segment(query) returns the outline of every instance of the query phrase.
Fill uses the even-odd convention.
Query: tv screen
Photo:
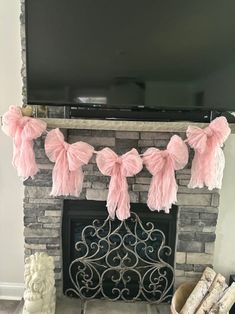
[[[128,0],[26,0],[25,5],[26,12],[27,100],[29,104],[65,105],[88,106],[93,105],[99,108],[133,108],[166,109],[171,108],[192,110],[196,108],[200,110],[206,109],[235,111],[235,1],[206,1],[202,0],[192,1]]]

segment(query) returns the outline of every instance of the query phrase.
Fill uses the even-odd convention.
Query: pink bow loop
[[[79,196],[81,192],[82,188],[83,181],[84,175],[82,170],[82,166],[88,163],[93,153],[94,148],[88,144],[83,142],[77,142],[73,144],[70,144],[64,141],[64,137],[59,129],[54,129],[48,133],[45,142],[45,150],[48,157],[52,162],[55,162],[55,165],[53,169],[53,184],[51,194],[52,196],[66,195]]]
[[[209,126],[203,129],[193,126],[189,126],[186,133],[187,135],[187,141],[189,145],[200,153],[202,153],[206,151],[208,145],[219,146],[221,147],[226,139],[227,139],[231,131],[229,127],[228,123],[225,117],[218,117],[209,124]]]
[[[224,142],[228,137],[231,131],[229,127],[228,123],[225,117],[218,117],[209,124],[209,126],[203,129],[196,127],[189,126],[187,130],[187,141],[190,146],[195,150],[194,158],[192,164],[192,172],[189,187],[192,188],[207,186],[210,190],[214,188],[221,188],[222,182],[223,173],[224,165],[224,156],[221,148]]]
[[[159,211],[164,210],[168,213],[171,207],[177,200],[177,191],[178,187],[175,178],[175,170],[179,170],[185,167],[188,161],[188,149],[186,145],[182,139],[178,136],[174,135],[171,139],[167,146],[167,149],[163,151],[155,148],[149,148],[144,154],[143,160],[144,164],[153,177],[152,178],[148,194],[147,204],[150,209]]]
[[[105,148],[103,149],[97,153],[97,157],[96,159],[97,165],[99,169],[102,174],[108,176],[112,176],[114,172],[117,160],[118,160],[118,155],[113,151],[109,148]]]
[[[118,158],[122,159],[120,160],[122,161],[121,166],[122,175],[126,177],[131,177],[135,175],[140,172],[143,166],[142,160],[138,153],[136,149],[133,149]]]
[[[164,167],[169,156],[167,151],[162,151],[156,148],[152,147],[148,149],[147,149],[143,156],[143,162],[149,172],[154,176],[158,174]]]
[[[218,144],[221,146],[223,146],[223,144],[231,133],[231,130],[228,123],[226,118],[222,116],[215,119],[211,122],[209,126],[217,140]]]
[[[183,169],[188,162],[188,148],[184,141],[178,136],[177,135],[173,135],[171,138],[171,139],[167,146],[167,150],[169,154],[171,157],[172,163],[173,161],[174,170],[178,170]]]
[[[109,148],[105,148],[97,153],[97,165],[102,174],[109,176],[111,176],[107,201],[107,208],[110,216],[113,220],[116,214],[118,219],[122,220],[127,219],[130,215],[130,198],[128,192],[128,186],[127,182],[126,177],[130,177],[135,175],[142,170],[142,160],[135,148],[120,157]]]
[[[52,130],[49,132],[48,133],[45,140],[45,149],[47,156],[52,162],[56,162],[56,161],[61,153],[62,152],[64,151],[64,137],[62,132],[57,128],[53,130]]]
[[[10,106],[9,111],[3,115],[3,123],[2,130],[9,136],[13,137],[13,159],[12,161],[14,166],[17,170],[19,176],[25,179],[29,177],[33,177],[38,171],[38,167],[35,160],[35,155],[33,149],[33,140],[41,136],[46,129],[46,123],[41,120],[29,117],[23,116],[20,107]]]

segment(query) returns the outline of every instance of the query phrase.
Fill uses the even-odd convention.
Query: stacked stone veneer
[[[206,188],[200,189],[191,189],[187,188],[190,176],[190,163],[187,168],[176,173],[177,180],[179,185],[178,196],[178,213],[175,267],[176,285],[185,280],[192,280],[192,277],[198,277],[206,265],[213,265],[213,255],[219,199],[218,191],[210,191]],[[37,251],[46,251],[55,258],[57,285],[61,287],[62,268],[61,226],[63,207],[63,197],[54,198],[49,196],[52,183],[52,170],[53,164],[46,158],[44,150],[44,136],[35,142],[35,152],[40,171],[33,180],[29,179],[25,182],[24,215],[25,234],[25,257]],[[172,133],[101,131],[94,130],[67,130],[67,140],[72,143],[78,140],[86,141],[98,150],[106,146],[111,148],[120,154],[125,152],[134,147],[141,153],[150,146],[164,148],[167,144]],[[79,199],[96,200],[106,200],[109,177],[102,176],[95,164],[95,154],[89,164],[84,167],[85,173],[84,187]],[[131,202],[146,202],[150,179],[150,174],[144,169],[137,176],[128,179]]]

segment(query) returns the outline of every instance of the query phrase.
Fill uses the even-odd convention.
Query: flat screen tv
[[[127,0],[25,0],[27,92],[27,103],[32,104],[57,105],[67,105],[74,109],[74,116],[79,108],[79,116],[89,116],[100,117],[157,119],[160,113],[164,119],[184,119],[183,115],[177,118],[175,112],[188,112],[192,120],[208,118],[211,111],[218,113],[235,110],[235,1],[209,1],[199,0],[195,1]]]

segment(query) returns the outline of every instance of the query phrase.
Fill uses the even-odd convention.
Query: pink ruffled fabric
[[[45,150],[48,157],[50,161],[55,162],[52,175],[53,183],[51,195],[56,196],[62,195],[67,196],[69,195],[78,197],[81,193],[84,176],[82,169],[83,165],[87,164],[92,156],[94,149],[91,145],[83,142],[77,142],[73,144],[70,144],[64,141],[64,137],[58,128],[49,132],[45,140]]]
[[[177,202],[177,194],[178,186],[176,182],[175,175],[175,170],[179,170],[185,167],[188,161],[188,150],[187,146],[182,139],[178,136],[174,135],[171,139],[167,146],[167,149],[162,151],[156,148],[149,148],[144,154],[143,160],[144,164],[148,170],[153,176],[151,181],[148,196],[147,204],[151,211],[157,210],[158,211],[163,210],[167,213],[169,213],[169,210],[173,204]]]
[[[224,156],[223,152],[221,148],[224,142],[228,137],[231,131],[229,127],[228,123],[225,117],[219,117],[212,121],[209,126],[203,129],[197,127],[189,126],[187,130],[187,141],[190,146],[194,149],[195,153],[192,163],[192,168],[191,179],[188,187],[193,188],[202,188],[204,185],[208,187],[209,191],[215,188],[221,188],[222,183],[223,173],[225,163]]]
[[[9,110],[4,114],[2,120],[3,124],[2,129],[7,135],[13,138],[13,159],[12,161],[13,165],[17,170],[18,175],[24,179],[34,176],[39,170],[35,160],[35,155],[33,149],[33,140],[41,136],[46,129],[46,123],[38,119],[33,118],[29,117],[23,116],[20,108],[15,106],[10,106]]]
[[[128,186],[127,182],[126,177],[131,177],[135,175],[142,170],[142,160],[138,153],[136,149],[133,149],[121,156],[119,156],[109,148],[105,148],[97,153],[97,165],[102,174],[107,176],[111,176],[107,201],[107,207],[110,217],[114,219],[116,211],[116,217],[120,220],[124,220],[130,217],[130,197],[128,193]]]

